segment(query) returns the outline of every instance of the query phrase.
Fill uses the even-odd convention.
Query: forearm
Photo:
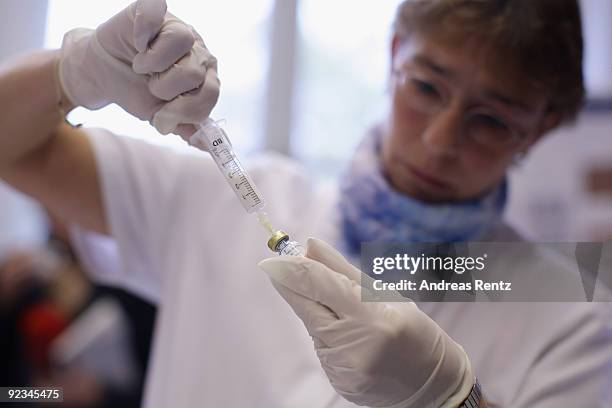
[[[103,233],[107,231],[99,181],[92,146],[79,129],[74,129],[63,123],[63,114],[72,108],[60,94],[60,87],[57,82],[56,63],[57,51],[42,51],[11,61],[0,68],[0,99],[5,104],[0,111],[0,178],[19,190],[35,199],[66,221],[78,224],[88,229]]]
[[[0,168],[3,172],[49,139],[63,119],[59,103],[61,98],[56,73],[56,61],[57,51],[41,51],[30,55],[10,60],[0,66],[0,99],[3,104],[0,114],[1,129],[0,134]],[[67,111],[72,108],[68,104],[64,104],[63,109]]]

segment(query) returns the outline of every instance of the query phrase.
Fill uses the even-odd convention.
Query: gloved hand
[[[457,407],[468,395],[474,383],[470,362],[462,347],[453,341],[442,329],[413,303],[361,302],[360,282],[361,272],[353,266],[337,251],[322,241],[310,238],[307,243],[307,257],[283,256],[263,260],[259,265],[270,277],[275,287],[304,323],[314,342],[317,355],[333,387],[346,399],[359,405],[400,408]]]
[[[59,64],[59,80],[64,93],[73,104],[92,109],[98,109],[112,103],[116,103],[128,112],[140,119],[150,121],[157,130],[164,134],[172,132],[188,137],[195,131],[193,124],[201,122],[208,117],[218,98],[220,85],[218,80],[216,58],[209,53],[202,39],[193,28],[166,11],[166,0],[138,0],[94,30],[80,28],[72,30],[64,36]]]

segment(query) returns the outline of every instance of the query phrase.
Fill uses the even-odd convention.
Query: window
[[[357,2],[349,0],[301,0],[299,11],[299,38],[297,80],[295,87],[294,130],[293,153],[320,175],[334,175],[340,172],[354,149],[369,127],[382,117],[386,109],[386,98],[390,51],[391,25],[399,0],[381,0],[373,2]]]

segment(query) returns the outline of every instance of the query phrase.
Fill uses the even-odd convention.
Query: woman
[[[338,235],[331,239],[348,255],[357,255],[362,242],[408,242],[505,241],[520,237],[501,221],[506,197],[505,175],[512,163],[522,156],[551,129],[574,118],[583,104],[582,43],[579,9],[575,2],[414,1],[405,1],[398,9],[391,49],[391,107],[388,117],[363,140],[341,185]],[[599,405],[596,388],[603,392],[610,378],[605,369],[610,365],[609,328],[597,334],[593,330],[587,345],[563,333],[582,331],[592,323],[608,321],[604,310],[582,304],[514,304],[422,304],[418,305],[467,350],[488,399],[502,406],[568,406],[574,404]],[[279,291],[305,323],[327,373],[338,390],[351,400],[384,407],[403,400],[405,406],[424,406],[413,400],[417,390],[402,382],[404,399],[390,392],[389,377],[380,362],[385,354],[402,362],[401,344],[412,344],[430,361],[437,361],[426,339],[404,328],[422,321],[407,305],[380,308],[377,304],[361,303],[358,295],[338,301],[337,293],[349,293],[359,280],[359,273],[331,249],[311,241],[312,255],[319,263],[301,259],[271,259],[260,264],[278,284]],[[412,355],[404,361],[414,370],[404,370],[405,377],[427,394],[428,380],[415,381],[419,374],[436,371]],[[597,349],[606,358],[602,365],[577,370],[578,362]],[[367,336],[381,326],[394,334],[394,340]],[[586,352],[581,359],[569,350]],[[342,334],[334,333],[333,327],[343,326]],[[439,387],[432,395],[444,394]],[[569,393],[569,383],[577,388]],[[567,316],[555,321],[554,316]]]
[[[59,59],[59,81],[54,80],[54,55],[48,53],[5,70],[0,78],[0,96],[12,103],[1,115],[9,130],[0,139],[2,177],[74,224],[73,240],[85,264],[99,279],[121,285],[161,304],[144,406],[193,406],[330,407],[353,406],[335,393],[333,387],[349,401],[381,407],[485,406],[475,376],[481,380],[486,399],[506,407],[599,406],[609,385],[612,350],[604,308],[596,305],[425,305],[431,318],[412,304],[361,303],[354,289],[359,272],[328,244],[310,239],[307,258],[279,258],[260,264],[273,279],[274,286],[253,271],[255,263],[268,255],[262,244],[268,238],[265,231],[245,215],[209,158],[201,154],[184,154],[99,130],[58,127],[57,100],[67,110],[76,105],[95,109],[114,101],[138,118],[149,120],[161,133],[176,132],[188,138],[213,107],[219,94],[215,63],[197,34],[166,11],[162,0],[140,0],[95,30],[77,30],[66,34]],[[428,239],[470,240],[497,230],[505,196],[504,174],[510,163],[549,130],[578,111],[583,96],[580,72],[581,44],[578,7],[575,1],[503,1],[406,1],[400,8],[393,43],[393,105],[388,121],[364,141],[339,196],[318,194],[288,160],[268,157],[252,165],[251,173],[267,200],[271,218],[300,241],[310,234],[327,239],[351,256],[358,242],[400,237],[410,242]],[[528,64],[540,56],[531,46],[545,32],[544,44],[558,51],[573,85],[546,82],[557,72],[557,64],[541,62],[533,72]],[[289,302],[314,338],[316,355],[300,321],[275,292],[275,287]],[[488,40],[491,28],[500,31],[496,41],[516,46],[498,52]],[[529,31],[521,43],[504,36],[514,34],[515,23]],[[384,197],[384,218],[372,210],[372,197]],[[42,119],[34,124],[17,120],[35,113]],[[440,223],[440,210],[453,215]],[[57,98],[52,84],[58,84],[62,96]],[[567,320],[551,321],[562,312]]]

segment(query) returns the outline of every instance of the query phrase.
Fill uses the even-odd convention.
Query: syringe
[[[197,132],[190,137],[189,144],[195,147],[209,152],[224,177],[245,209],[249,213],[256,213],[259,222],[271,236],[267,247],[281,255],[303,255],[304,251],[299,243],[289,240],[289,236],[281,231],[275,231],[264,209],[265,201],[248,173],[241,164],[234,152],[231,143],[224,130],[213,120],[208,118],[197,127]]]

